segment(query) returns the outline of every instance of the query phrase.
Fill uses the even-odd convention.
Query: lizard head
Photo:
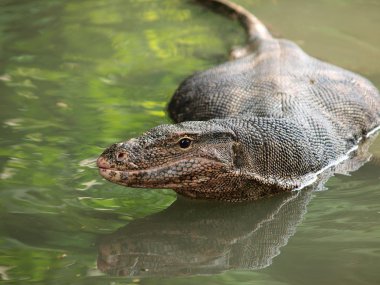
[[[235,134],[232,130],[212,122],[197,122],[193,121],[172,125],[163,125],[153,128],[137,138],[112,145],[103,152],[97,161],[100,174],[109,181],[126,186],[148,188],[169,188],[173,189],[190,188],[195,190],[205,184],[222,183],[222,179],[232,179],[226,177],[235,171],[234,156],[234,146],[236,142]]]

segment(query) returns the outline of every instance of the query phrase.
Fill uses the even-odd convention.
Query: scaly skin
[[[237,59],[189,77],[180,85],[169,104],[169,114],[178,125],[162,125],[152,129],[138,138],[114,145],[105,150],[98,160],[101,175],[110,181],[127,186],[149,188],[170,188],[181,194],[196,198],[218,199],[231,201],[255,199],[282,191],[289,191],[311,183],[318,173],[341,159],[363,138],[380,125],[380,96],[376,88],[361,76],[311,57],[290,41],[272,38],[262,23],[245,9],[225,0],[203,1],[227,8],[228,13],[234,12],[246,28],[249,41],[244,53],[234,55]]]

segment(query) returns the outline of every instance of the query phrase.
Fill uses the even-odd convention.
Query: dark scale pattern
[[[223,5],[236,13],[249,33],[249,53],[239,58],[191,76],[180,85],[169,104],[168,110],[171,117],[178,124],[158,126],[136,139],[112,146],[104,152],[98,162],[101,174],[109,180],[124,185],[136,187],[171,188],[182,194],[193,197],[230,200],[251,199],[301,187],[314,178],[316,173],[340,159],[368,133],[380,125],[380,96],[376,88],[366,79],[353,73],[311,57],[290,41],[272,38],[262,24],[246,10],[225,0],[209,0],[209,2]],[[191,146],[181,149],[179,141],[185,138],[191,140]]]

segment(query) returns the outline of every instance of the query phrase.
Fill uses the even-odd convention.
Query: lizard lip
[[[123,172],[121,171],[116,169],[110,168],[97,167],[99,168],[99,172],[102,177],[103,175],[103,177],[108,179],[110,177],[110,173],[113,172],[117,173],[118,172]]]
[[[127,171],[130,170],[137,170],[138,168],[138,166],[132,162],[126,161],[128,162],[124,162],[125,169],[117,169],[114,164],[109,163],[107,159],[102,156],[100,156],[97,160],[97,167],[100,169],[106,169],[122,171],[123,170]]]
[[[144,169],[120,169],[113,167],[108,164],[98,164],[99,170],[99,174],[106,179],[112,182],[128,186],[148,188],[158,188],[156,187],[149,187],[159,185],[164,188],[168,188],[170,184],[171,188],[179,186],[179,185],[175,184],[167,183],[167,179],[160,181],[161,179],[156,180],[155,178],[159,178],[160,177],[153,174],[163,172],[170,171],[170,165],[177,165],[188,161],[188,159],[179,159],[181,160],[174,161],[170,163]],[[196,160],[199,162],[207,163],[209,166],[213,165],[213,168],[223,168],[223,164],[220,162],[205,158],[200,158],[194,159],[191,160]],[[189,176],[194,175],[200,175],[202,182],[209,180],[210,178],[202,174],[202,170],[197,168],[197,173],[191,173],[191,171],[184,174]],[[173,179],[176,178],[174,174]],[[167,176],[163,178],[169,178]]]

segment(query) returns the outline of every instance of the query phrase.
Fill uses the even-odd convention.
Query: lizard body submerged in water
[[[187,78],[177,89],[169,104],[169,114],[176,124],[157,126],[137,138],[110,146],[99,158],[97,163],[101,175],[110,181],[126,186],[149,188],[170,188],[183,195],[196,198],[218,199],[231,201],[255,199],[278,192],[298,189],[313,182],[322,171],[346,158],[348,153],[364,138],[376,131],[380,124],[380,96],[377,89],[366,79],[356,74],[309,56],[292,41],[273,38],[263,24],[245,9],[226,0],[206,0],[200,2],[213,5],[237,17],[245,27],[249,36],[248,45],[234,54],[235,59]]]

